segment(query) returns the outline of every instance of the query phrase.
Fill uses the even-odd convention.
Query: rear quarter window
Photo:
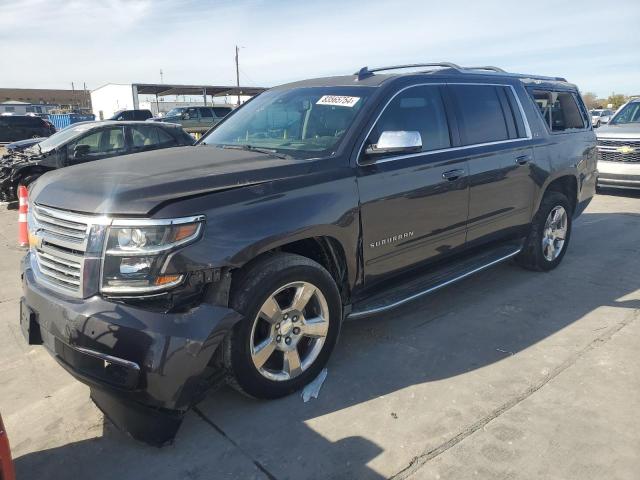
[[[577,98],[574,92],[548,90],[544,89],[532,89],[530,94],[537,107],[542,118],[548,129],[553,133],[560,133],[584,129],[588,125],[587,114],[581,106],[581,102]]]

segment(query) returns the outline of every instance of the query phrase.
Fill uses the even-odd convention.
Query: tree
[[[582,97],[587,108],[587,109],[592,110],[590,109],[598,108],[600,105],[599,101],[596,94],[592,92],[586,92],[582,94]]]
[[[617,109],[621,106],[626,103],[628,99],[625,95],[621,94],[615,94],[613,91],[612,94],[608,97],[607,102],[607,104],[612,104],[612,109]]]

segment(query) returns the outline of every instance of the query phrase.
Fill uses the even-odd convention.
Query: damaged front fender
[[[17,189],[20,184],[27,185],[33,182],[37,178],[48,171],[57,168],[57,164],[55,155],[44,155],[32,156],[19,152],[10,155],[4,156],[0,164],[0,200],[7,201],[14,201],[17,197]]]

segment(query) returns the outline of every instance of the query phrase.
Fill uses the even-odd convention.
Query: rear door
[[[463,158],[468,162],[469,174],[469,215],[467,227],[467,238],[468,246],[513,236],[518,237],[522,235],[531,219],[535,187],[534,174],[532,170],[533,156],[530,131],[513,90],[509,85],[461,84],[450,84],[449,88],[455,108],[460,134]]]
[[[422,140],[422,152],[400,155],[390,155],[372,160],[367,159],[360,153],[357,178],[360,196],[365,284],[370,285],[409,268],[449,254],[464,245],[468,205],[468,167],[465,159],[460,159],[457,150],[450,148],[458,141],[446,105],[445,87],[438,85],[415,85],[402,90],[394,96],[380,114],[368,135],[365,145],[376,144],[383,131],[406,131],[419,132]]]

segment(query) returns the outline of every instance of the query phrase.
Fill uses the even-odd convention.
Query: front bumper
[[[63,297],[36,282],[27,254],[23,261],[22,270],[23,296],[21,300],[21,327],[30,344],[44,344],[60,364],[82,382],[125,401],[148,407],[173,411],[185,411],[206,391],[211,373],[209,365],[215,351],[226,333],[242,316],[229,308],[204,303],[184,313],[160,313],[105,300],[99,296],[83,299]]]
[[[621,188],[640,189],[640,163],[634,162],[609,162],[600,160],[598,163],[599,176],[598,181],[598,186],[610,188]]]

